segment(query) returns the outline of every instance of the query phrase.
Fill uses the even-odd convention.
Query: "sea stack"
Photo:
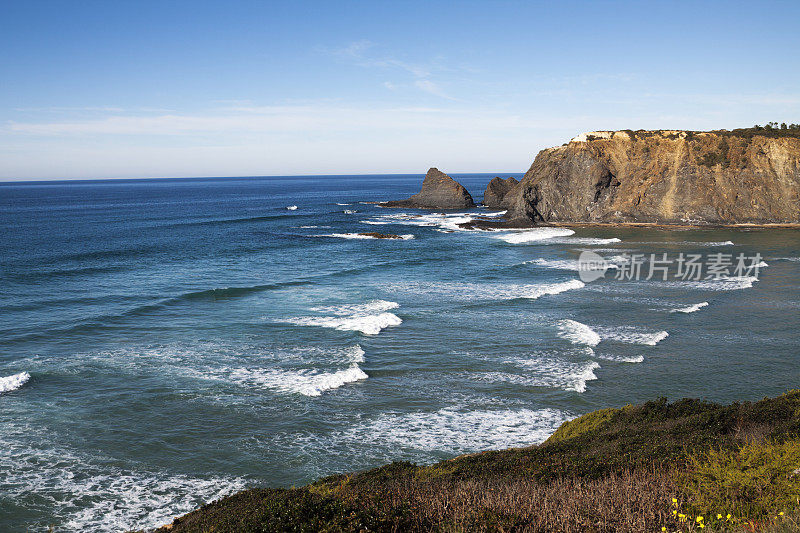
[[[488,184],[484,194],[484,198],[483,202],[485,206],[494,209],[499,209],[504,207],[503,201],[505,197],[519,182],[519,181],[512,177],[505,179],[499,177],[495,177]]]
[[[384,207],[428,209],[460,209],[476,207],[473,199],[467,190],[460,184],[444,173],[435,168],[430,168],[425,177],[420,192],[405,200],[391,201],[379,204]]]

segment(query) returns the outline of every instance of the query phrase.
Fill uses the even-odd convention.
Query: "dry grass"
[[[676,492],[674,473],[662,470],[641,470],[610,475],[598,480],[586,480],[578,478],[560,479],[544,484],[529,480],[487,479],[469,480],[436,479],[429,481],[419,481],[411,478],[386,484],[380,492],[365,500],[363,491],[343,489],[337,496],[355,508],[381,506],[406,509],[406,513],[388,529],[408,531],[428,531],[435,530],[451,532],[496,531],[535,532],[558,531],[638,532],[658,530],[672,518],[668,497]]]

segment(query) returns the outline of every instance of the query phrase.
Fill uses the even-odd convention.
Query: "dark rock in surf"
[[[357,234],[364,237],[369,237],[377,239],[403,239],[403,237],[398,235],[392,234],[387,234],[376,232],[365,232]]]
[[[494,209],[499,209],[504,208],[504,198],[513,188],[519,184],[519,181],[512,177],[505,179],[499,177],[495,177],[488,184],[484,194],[484,198],[483,202],[485,206]]]

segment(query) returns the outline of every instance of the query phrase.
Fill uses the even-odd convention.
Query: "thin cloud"
[[[422,80],[417,80],[414,85],[421,90],[430,94],[443,98],[451,100],[456,100],[454,98],[445,93],[445,92],[440,86],[433,82],[429,80],[424,79]]]

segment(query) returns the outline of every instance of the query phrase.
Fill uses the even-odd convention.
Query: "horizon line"
[[[228,179],[245,178],[249,179],[266,178],[334,177],[381,176],[410,176],[417,175],[424,176],[425,172],[416,173],[400,172],[392,173],[348,173],[326,174],[272,174],[260,175],[190,176],[160,176],[124,177],[58,178],[26,178],[14,179],[0,178],[0,185],[19,184],[39,184],[43,183],[113,181],[180,180]],[[470,172],[450,171],[447,175],[475,175],[486,174],[509,175],[525,174],[525,172],[500,172],[496,171],[488,172]]]

